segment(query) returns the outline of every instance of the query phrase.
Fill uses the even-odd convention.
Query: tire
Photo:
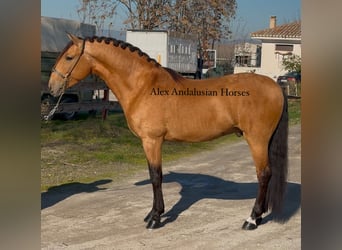
[[[77,111],[73,111],[72,112],[68,112],[58,113],[60,114],[56,115],[56,119],[58,117],[59,119],[66,120],[72,120],[76,117],[77,113]],[[66,96],[67,97],[62,97],[61,103],[63,104],[64,103],[72,103],[76,102],[75,98],[70,97]]]

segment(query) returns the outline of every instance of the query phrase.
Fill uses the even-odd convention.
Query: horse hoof
[[[257,228],[257,224],[252,223],[247,221],[245,221],[242,227],[242,229],[247,230],[253,230]]]
[[[153,216],[152,216],[150,212],[144,219],[144,222],[150,222],[151,221]]]
[[[160,221],[157,221],[152,219],[152,220],[149,221],[146,226],[147,229],[156,229],[161,227],[161,225]]]

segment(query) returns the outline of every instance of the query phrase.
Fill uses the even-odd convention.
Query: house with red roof
[[[262,55],[256,55],[261,57],[260,67],[249,67],[251,66],[244,67],[237,63],[234,69],[234,73],[245,72],[254,72],[260,74],[269,76],[275,80],[279,75],[283,75],[286,71],[283,67],[282,62],[285,57],[292,55],[296,55],[301,56],[301,22],[297,21],[277,26],[275,16],[271,16],[269,28],[261,30],[251,33],[251,39],[255,39],[261,41],[261,50],[258,52]]]

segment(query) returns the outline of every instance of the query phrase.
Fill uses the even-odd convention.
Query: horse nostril
[[[49,91],[53,96],[54,94],[54,88],[53,90],[52,86],[48,86]]]

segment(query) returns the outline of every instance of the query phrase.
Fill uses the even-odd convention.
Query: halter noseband
[[[71,74],[77,65],[81,57],[84,53],[85,45],[85,40],[83,40],[81,51],[81,52],[74,64],[72,66],[66,74],[64,74],[57,70],[55,66],[52,68],[52,72],[56,73],[59,76],[63,79],[63,84],[62,86],[63,90],[63,94],[65,90],[70,79]]]

